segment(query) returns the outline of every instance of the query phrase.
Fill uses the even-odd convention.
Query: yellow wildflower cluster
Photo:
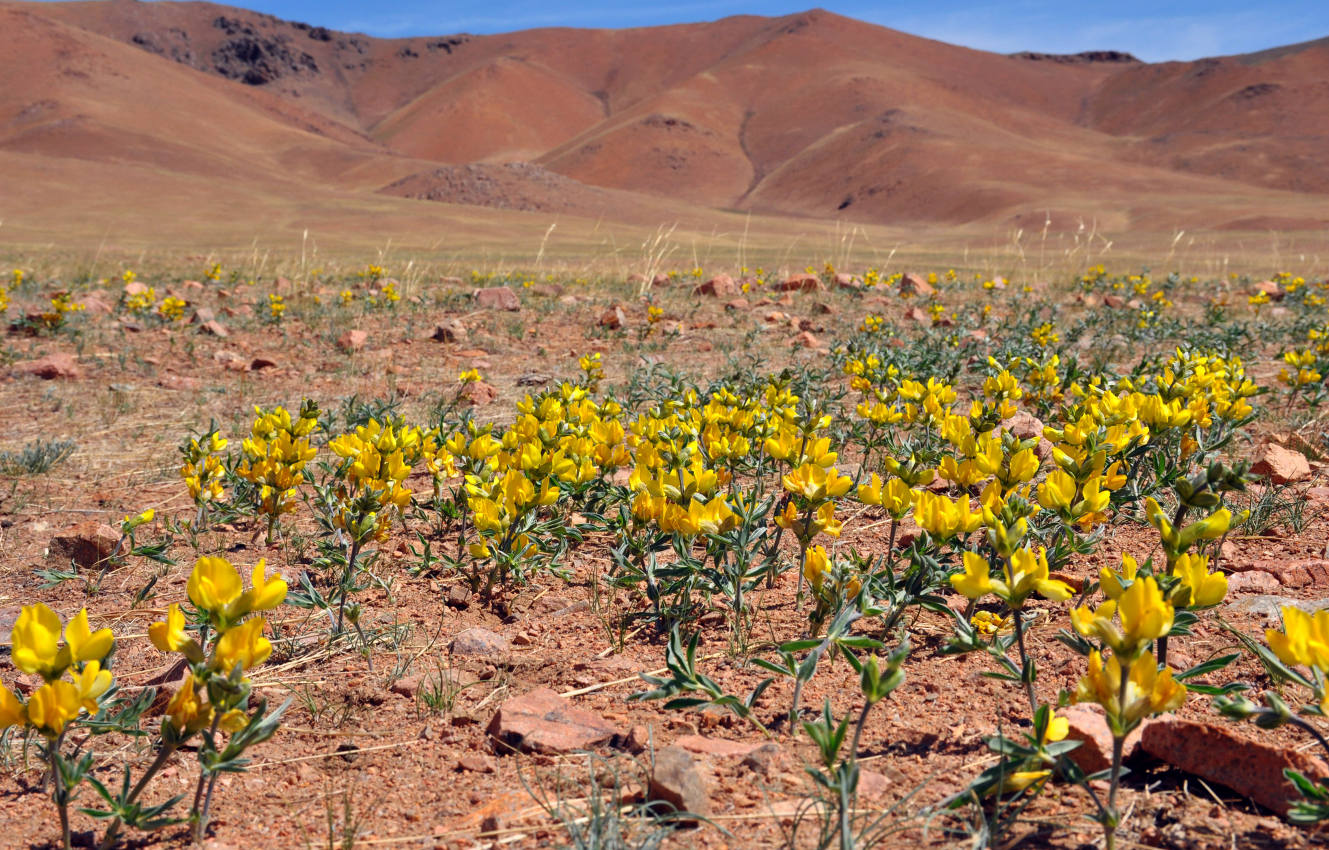
[[[110,629],[91,630],[86,609],[82,609],[64,626],[57,614],[42,603],[22,607],[11,634],[11,652],[14,666],[22,672],[41,676],[43,684],[32,692],[25,703],[18,694],[0,685],[0,731],[13,726],[27,726],[53,742],[62,736],[68,724],[83,713],[96,714],[99,709],[99,700],[112,686],[112,674],[101,666],[115,645]]]
[[[242,442],[243,458],[236,470],[237,476],[257,486],[256,498],[258,511],[268,517],[269,539],[281,514],[292,511],[299,486],[304,482],[303,468],[317,454],[309,439],[319,426],[317,419],[318,408],[307,401],[294,421],[286,409],[279,406],[267,412],[255,406],[256,419],[251,430],[251,436]]]

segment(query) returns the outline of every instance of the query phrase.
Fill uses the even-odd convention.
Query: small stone
[[[742,759],[741,766],[753,772],[769,778],[784,759],[784,752],[780,745],[773,742],[767,742],[749,753]]]
[[[648,728],[641,725],[634,725],[623,742],[623,749],[632,754],[639,754],[645,751],[652,743],[652,737]]]
[[[834,281],[837,287],[841,289],[849,289],[854,290],[862,288],[863,284],[856,276],[846,273],[837,273],[834,277]]]
[[[221,338],[229,337],[229,333],[224,325],[218,321],[212,320],[199,325],[199,332]]]
[[[502,657],[511,651],[511,645],[508,639],[490,630],[478,627],[473,627],[464,630],[456,635],[449,645],[449,652],[454,655],[472,657],[487,658]]]
[[[80,567],[89,568],[97,566],[109,559],[115,551],[121,540],[121,534],[110,525],[93,520],[88,520],[70,527],[50,539],[48,546],[48,559],[65,563],[72,561]]]
[[[733,298],[740,292],[740,288],[731,276],[724,274],[720,274],[701,284],[693,290],[693,295],[702,295],[720,298]]]
[[[413,675],[400,677],[390,685],[389,690],[392,693],[409,698],[415,698],[421,686],[423,679],[421,675]]]
[[[252,359],[249,365],[249,371],[260,371],[267,368],[273,368],[278,365],[277,361],[271,357],[265,356],[259,356]]]
[[[493,764],[488,759],[481,755],[477,754],[468,754],[460,758],[456,769],[460,772],[485,773],[493,773],[495,769]]]
[[[1254,570],[1246,572],[1239,572],[1229,576],[1228,585],[1229,594],[1247,593],[1272,594],[1280,590],[1281,586],[1277,579],[1272,575],[1263,571]]]
[[[740,742],[697,735],[686,735],[679,738],[674,742],[674,746],[699,754],[721,756],[729,756],[746,755],[757,749],[761,745],[757,743]]]
[[[469,607],[472,594],[471,588],[467,585],[463,584],[453,584],[448,590],[446,601],[448,606],[458,610],[464,610]]]
[[[622,329],[627,324],[627,318],[622,309],[618,306],[614,306],[603,313],[600,317],[598,323],[599,326],[607,329],[614,330]]]
[[[340,349],[345,352],[351,352],[358,351],[364,348],[367,343],[369,336],[367,332],[359,329],[352,329],[347,331],[338,338],[337,344]]]
[[[820,340],[809,331],[804,331],[795,336],[794,345],[801,347],[815,349],[820,347]]]
[[[81,377],[82,372],[73,353],[58,352],[50,354],[38,359],[17,364],[14,368],[14,372],[18,374],[29,374],[45,380],[49,380],[57,378],[74,379]]]
[[[858,787],[858,794],[861,799],[869,801],[880,799],[888,793],[892,784],[891,780],[883,774],[872,771],[864,770],[860,772]]]
[[[434,340],[447,343],[464,343],[468,337],[468,332],[464,325],[458,318],[444,318],[436,327],[431,337]]]
[[[464,385],[460,394],[460,398],[470,405],[478,407],[492,404],[498,397],[498,390],[485,381],[473,381]]]
[[[530,753],[557,754],[589,749],[612,740],[619,733],[609,722],[592,712],[572,704],[547,687],[504,701],[491,720],[487,730],[500,754],[518,751]]]
[[[515,312],[521,309],[520,301],[515,291],[505,286],[498,286],[478,289],[474,291],[473,296],[478,308],[492,310],[502,310]]]
[[[199,307],[194,312],[189,320],[191,324],[202,325],[217,319],[216,314],[211,308],[205,307]]]
[[[903,295],[907,294],[925,298],[935,295],[936,290],[924,277],[915,273],[905,273],[899,283],[899,292]]]
[[[1268,442],[1258,449],[1250,471],[1254,474],[1267,477],[1273,484],[1288,484],[1305,480],[1310,477],[1311,471],[1306,457],[1300,453],[1283,447],[1276,443]]]
[[[707,817],[711,812],[710,796],[690,754],[682,748],[671,746],[656,751],[647,790],[648,799],[666,802],[678,812],[684,812]]]
[[[824,288],[818,275],[807,273],[789,276],[776,287],[780,291],[790,292],[797,291],[805,292],[818,291]]]

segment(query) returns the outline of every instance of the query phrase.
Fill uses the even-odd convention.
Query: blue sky
[[[879,2],[821,0],[831,11],[923,36],[996,52],[1027,50],[1070,52],[1092,49],[1122,49],[1150,61],[1240,53],[1329,36],[1329,0],[1270,0],[1261,4],[1243,0],[1186,0],[1182,2],[1019,0],[999,4],[958,0]],[[545,26],[630,27],[714,19],[735,14],[777,15],[807,9],[818,1],[747,0],[628,2],[589,0],[573,4],[534,0],[452,0],[446,3],[423,0],[380,0],[370,3],[341,0],[250,0],[238,4],[286,18],[385,37],[497,32]]]

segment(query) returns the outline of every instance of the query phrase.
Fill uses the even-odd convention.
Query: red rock
[[[1114,309],[1120,309],[1126,307],[1127,303],[1126,299],[1121,296],[1113,294],[1108,294],[1103,297],[1103,302],[1105,306]]]
[[[1273,442],[1264,443],[1257,451],[1250,472],[1260,476],[1266,476],[1273,484],[1285,484],[1298,482],[1310,478],[1311,471],[1306,457],[1300,453],[1283,447]]]
[[[809,292],[822,290],[824,288],[819,276],[809,273],[791,275],[775,287],[780,291],[790,292],[795,291]]]
[[[461,757],[458,762],[457,769],[460,772],[489,773],[493,773],[495,769],[493,764],[489,760],[483,756],[478,754],[469,754]]]
[[[830,315],[835,313],[835,308],[831,305],[823,302],[819,302],[813,306],[813,312],[822,315]]]
[[[423,677],[418,675],[405,676],[393,682],[389,688],[390,692],[398,695],[413,699],[415,698],[423,682]]]
[[[1283,775],[1282,770],[1289,767],[1311,777],[1325,776],[1329,769],[1321,760],[1305,753],[1241,736],[1231,727],[1165,717],[1144,726],[1141,745],[1145,752],[1181,770],[1227,787],[1280,814],[1285,814],[1291,802],[1300,798],[1296,789]]]
[[[627,282],[630,284],[642,285],[647,283],[649,279],[646,275],[634,272],[627,276]]]
[[[627,318],[622,309],[618,306],[614,306],[601,315],[598,323],[600,327],[606,328],[612,330],[622,329],[627,324]]]
[[[660,273],[653,276],[651,283],[652,287],[666,287],[671,284],[671,280],[667,274]]]
[[[225,326],[218,321],[214,320],[201,323],[199,327],[200,332],[221,338],[227,338],[229,334]]]
[[[60,378],[75,379],[81,377],[82,372],[73,353],[56,352],[35,360],[19,363],[13,367],[15,374],[29,374],[45,380]]]
[[[657,751],[654,756],[651,774],[647,790],[648,799],[669,803],[676,811],[705,816],[711,813],[711,801],[705,785],[690,755],[679,747],[670,746]]]
[[[364,348],[367,343],[369,336],[367,332],[359,329],[351,329],[342,334],[338,339],[337,344],[340,349],[346,352],[351,352],[358,351]]]
[[[588,749],[607,742],[617,734],[617,730],[607,721],[593,712],[573,705],[550,689],[543,688],[506,700],[496,712],[487,729],[487,733],[494,741],[498,752],[505,753],[516,751],[531,753],[558,754]]]
[[[484,628],[472,627],[459,632],[450,643],[448,648],[451,655],[488,658],[506,656],[511,650],[511,643],[503,636]]]
[[[836,286],[841,289],[861,289],[863,286],[862,282],[855,276],[845,273],[837,273],[834,278]]]
[[[132,281],[125,284],[123,288],[124,296],[129,297],[148,293],[149,287],[145,284],[138,281]]]
[[[1329,560],[1319,559],[1303,559],[1295,560],[1267,559],[1245,564],[1239,564],[1231,568],[1242,574],[1260,572],[1270,575],[1281,585],[1288,588],[1300,588],[1310,586],[1322,587],[1329,585]]]
[[[482,309],[514,311],[519,311],[521,307],[520,301],[515,291],[505,286],[498,286],[478,289],[474,291],[473,297],[478,307]]]
[[[88,520],[70,527],[52,537],[48,544],[48,559],[65,563],[72,561],[80,567],[91,568],[100,565],[112,556],[121,539],[120,533],[110,525],[94,520]]]
[[[493,386],[483,381],[477,381],[466,384],[461,391],[461,399],[474,406],[485,406],[494,402],[498,397],[498,392]]]
[[[1229,594],[1247,593],[1266,594],[1276,593],[1282,588],[1279,582],[1272,574],[1262,571],[1237,572],[1229,576],[1228,583]]]
[[[458,318],[445,318],[439,322],[434,331],[431,338],[437,341],[451,343],[459,343],[467,341],[468,333],[464,325]]]
[[[273,368],[278,365],[277,361],[271,357],[261,355],[256,357],[249,363],[249,371],[260,371],[267,368]]]
[[[99,295],[91,293],[81,297],[81,302],[84,306],[85,313],[98,315],[108,315],[113,312],[112,306],[108,303]]]
[[[913,273],[905,273],[899,283],[899,292],[903,295],[915,295],[921,297],[930,297],[935,295],[936,290],[923,276]]]
[[[1268,295],[1271,301],[1282,301],[1286,294],[1279,284],[1271,280],[1267,280],[1255,284],[1252,288],[1252,294],[1258,294],[1263,293]]]
[[[439,283],[443,285],[462,285],[464,282],[462,278],[453,276],[444,276],[439,279]]]
[[[905,312],[904,317],[909,320],[924,323],[931,323],[931,316],[925,311],[918,307],[911,307]]]
[[[788,320],[788,315],[780,311],[768,311],[763,318],[766,323],[780,323]]]
[[[737,298],[727,302],[724,306],[726,311],[733,311],[744,310],[749,307],[749,302],[744,298]]]
[[[740,288],[731,276],[724,274],[720,274],[701,284],[693,290],[693,295],[703,295],[721,298],[732,298],[740,294]]]
[[[1319,503],[1329,503],[1329,487],[1323,486],[1310,487],[1306,492],[1305,496],[1308,500]]]
[[[759,742],[754,743],[733,741],[697,735],[685,735],[675,740],[674,745],[696,754],[720,756],[732,756],[747,755],[763,745]]]
[[[200,307],[195,310],[188,323],[200,325],[216,320],[216,313],[210,308],[204,307]]]
[[[885,796],[891,789],[891,780],[883,774],[868,770],[862,770],[859,775],[858,794],[861,800],[870,801],[877,800]]]
[[[1067,755],[1079,768],[1087,773],[1095,773],[1111,766],[1113,750],[1113,739],[1102,710],[1098,706],[1082,705],[1073,705],[1055,712],[1068,721],[1067,740],[1080,741],[1081,745]],[[1128,735],[1124,743],[1124,757],[1129,758],[1139,746],[1144,726],[1142,725]]]
[[[796,336],[794,342],[795,345],[807,348],[820,348],[820,341],[811,332],[803,331]]]

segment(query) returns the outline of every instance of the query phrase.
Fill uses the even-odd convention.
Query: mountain
[[[10,35],[0,63],[0,177],[14,206],[82,192],[89,217],[132,196],[135,204],[179,210],[184,198],[205,208],[228,208],[240,198],[257,207],[303,197],[311,207],[385,208],[405,217],[427,200],[658,223],[706,209],[900,226],[1073,227],[1089,220],[1106,229],[1322,227],[1329,213],[1329,94],[1329,39],[1241,56],[1147,65],[1119,52],[998,55],[932,41],[818,10],[775,18],[740,16],[707,23],[619,30],[540,29],[498,35],[376,39],[206,2],[0,3],[0,29]]]

